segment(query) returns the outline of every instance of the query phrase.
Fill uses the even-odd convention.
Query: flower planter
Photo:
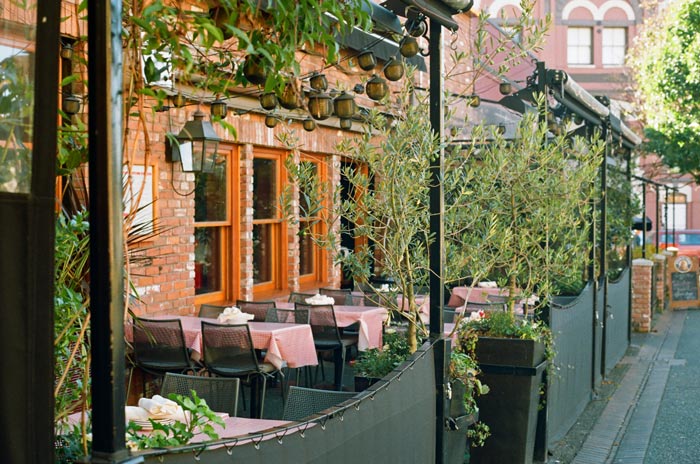
[[[467,414],[466,408],[463,399],[467,387],[461,382],[450,382],[452,394],[449,404],[449,412],[446,424],[446,448],[447,458],[446,462],[453,463],[460,463],[465,461],[465,455],[469,447],[468,439],[466,435],[468,427],[472,425],[478,421],[478,413],[472,414]]]
[[[375,383],[380,380],[379,378],[359,376],[354,376],[354,388],[355,392],[360,392],[365,390]]]
[[[482,382],[489,386],[490,392],[477,399],[480,420],[490,427],[491,433],[484,446],[471,449],[470,464],[497,463],[529,464],[533,462],[533,457],[538,413],[539,389],[544,369],[546,365],[544,344],[528,340],[501,338],[479,337],[476,349],[476,357],[482,372]]]

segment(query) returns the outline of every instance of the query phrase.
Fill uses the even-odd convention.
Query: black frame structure
[[[29,193],[14,193],[0,192],[0,273],[0,293],[4,307],[0,329],[0,399],[3,405],[0,445],[6,462],[32,464],[43,464],[53,461],[53,437],[54,433],[53,412],[53,319],[54,235],[55,219],[54,212],[57,117],[58,112],[56,79],[59,63],[57,48],[59,41],[60,2],[47,0],[36,0],[35,24],[22,24],[36,29],[34,64],[34,94],[31,187]],[[52,50],[43,55],[40,50]]]

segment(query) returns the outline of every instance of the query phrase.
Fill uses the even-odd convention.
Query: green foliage
[[[356,361],[354,367],[356,375],[369,378],[381,378],[388,374],[406,360],[410,354],[410,349],[405,334],[394,331],[387,331],[384,336],[384,345],[381,350],[376,348],[372,348],[361,352]]]
[[[629,62],[637,82],[638,94],[642,104],[641,109],[649,125],[645,132],[648,139],[647,150],[657,153],[668,166],[677,168],[683,173],[689,173],[700,181],[700,127],[697,122],[700,118],[700,58],[697,53],[700,42],[700,0],[667,2],[664,7],[656,9],[656,17],[649,15],[641,29],[635,45],[631,51]]]
[[[189,420],[185,423],[176,420],[173,424],[161,423],[150,420],[154,431],[147,434],[141,434],[141,427],[130,421],[127,427],[127,444],[131,449],[138,450],[176,446],[188,444],[195,435],[201,433],[205,434],[212,440],[217,440],[219,437],[212,425],[212,423],[224,426],[223,419],[210,409],[205,400],[198,397],[195,391],[191,389],[191,397],[170,393],[169,398],[181,406]]]

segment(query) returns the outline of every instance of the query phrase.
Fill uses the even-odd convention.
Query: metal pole
[[[610,129],[610,121],[604,121],[603,127],[603,137],[605,141],[605,147],[603,160],[600,169],[601,193],[601,202],[600,209],[601,213],[600,234],[600,283],[603,288],[603,300],[601,322],[602,329],[600,374],[604,377],[605,371],[606,345],[606,337],[605,330],[607,321],[608,313],[607,256],[607,160],[611,151],[612,137],[612,132]]]
[[[131,459],[125,445],[125,356],[123,315],[124,307],[124,268],[122,234],[122,104],[121,91],[122,87],[121,0],[102,1],[88,0],[88,70],[90,111],[88,118],[90,210],[90,273],[92,376],[92,417],[93,441],[91,462],[106,463],[140,462],[142,458]]]
[[[668,186],[664,186],[664,192],[665,196],[664,201],[664,219],[665,235],[664,233],[665,248],[668,248],[669,231],[668,222]]]
[[[444,432],[445,416],[445,407],[447,351],[447,342],[443,335],[444,266],[444,226],[443,222],[444,206],[444,198],[442,182],[444,165],[444,119],[442,27],[439,22],[431,18],[429,47],[430,65],[430,119],[432,132],[438,139],[440,146],[438,155],[431,160],[430,167],[431,172],[430,193],[430,230],[433,240],[430,245],[430,338],[437,341],[434,346],[435,352],[436,402],[436,432],[435,455],[437,464],[442,464],[446,458],[446,437]]]
[[[643,191],[642,206],[642,214],[643,212],[642,221],[642,258],[646,259],[646,205],[647,185],[645,181],[642,184]]]
[[[660,191],[661,187],[657,184],[655,187],[655,199],[656,203],[655,208],[655,228],[656,232],[655,237],[655,249],[657,254],[659,252],[660,240],[660,232],[661,234],[660,222],[661,218],[660,217],[661,213],[660,212]]]

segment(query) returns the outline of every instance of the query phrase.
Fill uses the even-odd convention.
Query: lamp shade
[[[405,36],[401,39],[399,47],[399,51],[403,57],[410,58],[416,56],[420,52],[420,48],[417,41],[416,37],[410,36]]]
[[[367,82],[365,86],[365,92],[369,98],[375,101],[379,101],[387,95],[388,91],[388,85],[384,79],[375,74]]]
[[[328,118],[332,115],[334,110],[332,97],[325,93],[316,93],[309,96],[308,107],[309,112],[312,117],[317,120],[324,120]]]
[[[62,98],[62,109],[67,115],[71,116],[77,114],[80,110],[81,106],[81,102],[80,98],[74,95],[70,94],[64,94]]]
[[[313,73],[309,79],[309,84],[312,89],[319,91],[325,91],[328,87],[328,83],[327,79],[325,75],[320,73]]]
[[[403,64],[400,60],[393,56],[386,64],[384,68],[384,74],[387,79],[391,81],[398,81],[403,77],[404,73],[404,68]]]
[[[271,115],[267,115],[265,118],[265,123],[266,127],[270,128],[274,128],[277,124],[278,120],[275,116]]]
[[[504,81],[499,84],[499,92],[503,95],[509,95],[512,91],[512,87],[511,83],[507,81]]]
[[[357,61],[360,68],[366,71],[369,71],[375,68],[377,64],[376,57],[372,51],[367,50],[360,53],[357,57]]]
[[[470,106],[475,108],[480,106],[481,100],[479,96],[475,94],[472,94],[469,98],[469,104]]]
[[[259,100],[262,108],[269,111],[274,109],[277,107],[278,101],[276,94],[273,92],[267,92],[260,95]]]
[[[304,120],[302,124],[304,129],[308,132],[315,130],[316,126],[316,122],[311,118],[309,117],[305,119]]]
[[[300,99],[300,91],[297,87],[295,80],[291,80],[286,83],[282,92],[279,98],[279,104],[284,108],[289,110],[293,110],[298,108],[302,106]]]
[[[211,122],[204,120],[205,114],[199,109],[193,114],[193,120],[188,121],[176,137],[179,143],[177,150],[177,157],[171,155],[171,161],[180,161],[181,163],[183,172],[212,172],[213,170],[220,140],[213,127]]]
[[[226,118],[228,108],[226,102],[218,98],[212,102],[210,108],[212,116],[215,116],[221,118]]]
[[[354,114],[356,110],[355,104],[353,96],[344,91],[333,100],[334,111],[337,117],[342,118],[351,118]]]
[[[352,119],[350,118],[340,118],[339,121],[339,127],[344,130],[348,130],[352,128]]]
[[[267,78],[267,74],[262,58],[254,55],[248,55],[243,64],[243,75],[250,83],[258,85],[264,84]]]
[[[186,100],[185,96],[180,93],[170,96],[170,99],[173,107],[178,108],[184,107],[186,104]]]

